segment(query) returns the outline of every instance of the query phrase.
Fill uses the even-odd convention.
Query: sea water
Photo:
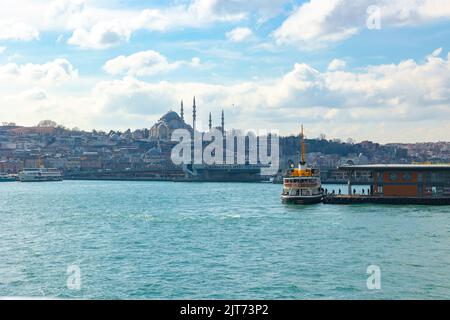
[[[0,183],[0,297],[14,297],[108,299],[378,299],[450,299],[450,207],[367,205],[336,206],[328,205],[299,206],[282,204],[280,198],[282,185],[231,183],[112,182],[99,181],[67,181],[60,183]],[[379,272],[373,277],[374,266]]]

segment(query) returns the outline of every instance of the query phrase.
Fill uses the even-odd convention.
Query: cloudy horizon
[[[0,5],[0,122],[14,122],[20,125],[36,125],[40,120],[51,119],[67,127],[77,127],[84,130],[119,130],[148,128],[168,110],[179,111],[180,101],[184,100],[186,119],[190,122],[192,99],[196,95],[199,117],[205,124],[211,111],[214,123],[219,125],[221,109],[225,110],[227,128],[279,130],[281,134],[297,134],[301,123],[305,124],[309,137],[316,137],[323,133],[332,138],[394,142],[450,141],[450,2],[431,0],[362,0],[357,2],[346,0],[249,0],[245,1],[201,0],[148,1],[128,0],[56,0],[5,0]],[[368,23],[375,13],[374,18],[379,25],[371,29]]]

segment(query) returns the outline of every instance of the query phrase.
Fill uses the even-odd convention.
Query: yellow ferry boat
[[[320,176],[320,170],[311,168],[307,164],[305,158],[305,149],[303,125],[302,124],[301,139],[301,160],[298,167],[288,170],[283,180],[284,187],[281,197],[283,203],[302,204],[316,204],[322,202],[323,196],[323,191]]]

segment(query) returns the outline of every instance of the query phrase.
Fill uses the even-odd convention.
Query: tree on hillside
[[[37,126],[39,127],[50,128],[54,128],[58,127],[58,124],[55,122],[51,120],[43,120],[39,122]]]

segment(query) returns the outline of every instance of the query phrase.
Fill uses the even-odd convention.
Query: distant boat
[[[0,182],[13,182],[17,180],[15,175],[9,174],[0,174]]]
[[[303,129],[302,125],[301,142],[302,149],[301,152],[301,161],[299,164],[298,168],[293,168],[289,170],[283,180],[284,187],[281,198],[283,203],[302,204],[316,204],[322,202],[323,196],[323,192],[321,184],[320,171],[317,169],[313,169],[307,166],[305,159],[305,150]]]
[[[19,173],[18,177],[21,182],[44,182],[63,181],[63,177],[61,171],[57,169],[47,168],[36,168],[34,169],[24,169]]]

